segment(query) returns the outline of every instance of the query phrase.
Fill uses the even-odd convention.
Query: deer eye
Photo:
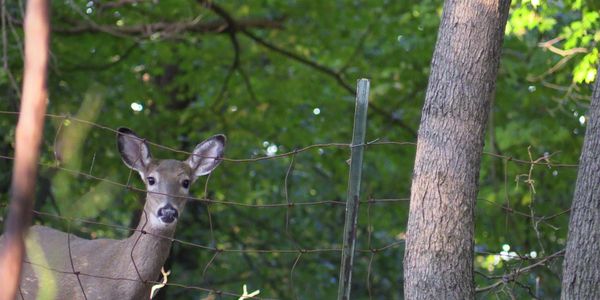
[[[182,186],[187,189],[188,188],[189,188],[190,181],[187,179],[186,179],[182,181]]]
[[[154,185],[156,181],[154,177],[149,177],[148,176],[147,181],[149,185]]]

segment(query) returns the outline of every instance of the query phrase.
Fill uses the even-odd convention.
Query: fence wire
[[[310,145],[280,154],[246,158],[238,158],[224,157],[223,161],[229,163],[253,163],[266,160],[290,159],[285,171],[283,186],[284,200],[279,203],[248,203],[240,201],[211,199],[208,192],[210,177],[205,182],[203,197],[190,196],[186,199],[204,204],[208,215],[210,244],[203,244],[144,231],[144,226],[138,228],[96,221],[85,218],[68,217],[53,213],[35,210],[33,212],[38,218],[59,220],[67,225],[69,255],[71,269],[61,270],[28,261],[24,262],[56,273],[75,275],[79,283],[83,299],[87,299],[80,278],[90,277],[114,281],[126,281],[150,284],[160,284],[161,282],[145,279],[138,273],[133,253],[136,245],[131,250],[130,256],[138,274],[138,278],[110,277],[80,272],[72,260],[70,241],[72,226],[95,226],[130,233],[139,233],[138,239],[144,235],[151,235],[160,239],[165,239],[182,247],[195,248],[209,253],[210,258],[202,268],[203,279],[216,262],[223,255],[237,254],[248,255],[288,255],[294,257],[288,273],[289,289],[294,299],[303,298],[298,293],[294,276],[298,268],[307,256],[328,253],[339,255],[342,250],[339,244],[340,237],[336,242],[308,248],[304,247],[291,235],[290,222],[293,211],[303,207],[317,206],[324,210],[338,210],[342,213],[347,202],[334,199],[328,200],[324,199],[312,201],[294,201],[290,195],[290,178],[293,174],[297,155],[315,149],[333,148],[350,149],[350,143],[326,143]],[[211,206],[236,207],[249,210],[260,209],[285,209],[284,231],[293,246],[286,248],[240,248],[219,246],[215,233]],[[366,240],[365,246],[356,251],[367,256],[366,277],[363,282],[369,299],[380,299],[373,286],[374,262],[378,255],[392,249],[403,249],[403,236],[397,237],[395,241],[379,246],[375,245],[373,214],[374,207],[384,205],[401,205],[409,203],[410,197],[380,198],[370,196],[360,200],[359,208],[366,216],[366,237],[359,237]],[[562,250],[542,257],[533,257],[529,255],[511,255],[510,260],[517,263],[505,268],[502,274],[487,274],[477,270],[476,275],[492,283],[477,289],[479,293],[488,294],[494,292],[498,294],[507,293],[509,287],[521,287],[536,299],[536,292],[519,280],[519,276],[527,273],[536,268],[546,266],[565,252]],[[555,163],[551,161],[551,154],[534,159],[530,152],[529,159],[521,159],[496,153],[484,152],[486,156],[504,161],[505,187],[509,185],[506,165],[510,163],[529,166],[529,172],[521,175],[524,183],[528,186],[533,198],[535,193],[535,185],[532,175],[533,167],[540,166],[559,168],[577,168],[577,164]],[[505,213],[507,217],[511,216],[526,219],[537,232],[538,241],[541,237],[537,228],[541,225],[553,226],[548,222],[569,213],[569,209],[564,209],[550,215],[538,215],[532,203],[529,211],[520,211],[511,206],[508,194],[503,204],[486,199],[478,199],[480,203],[484,203]],[[54,152],[54,163],[39,163],[43,168],[63,172],[77,178],[102,182],[138,193],[168,195],[135,187],[130,183],[131,173],[126,182],[120,182],[94,175],[91,167],[89,172],[67,168],[61,165],[59,154]],[[203,286],[183,284],[169,280],[165,285],[172,288],[201,293],[209,293],[219,297],[243,297],[240,293],[218,289],[213,286]],[[60,121],[52,146],[56,147],[57,142],[66,121],[73,122],[116,134],[116,130],[100,124],[66,115],[46,114],[46,118]],[[383,147],[416,146],[415,142],[382,141],[378,139],[365,143],[370,147]],[[178,154],[192,155],[192,153],[176,149],[153,142],[144,140],[148,144],[161,149]],[[498,252],[476,251],[475,255],[498,256]],[[0,153],[0,159],[9,161],[15,158],[9,153]],[[11,111],[0,111],[0,115],[4,115],[17,117],[19,113]],[[276,299],[258,296],[254,299]],[[401,269],[399,263],[396,268]]]

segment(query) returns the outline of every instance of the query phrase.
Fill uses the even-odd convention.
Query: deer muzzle
[[[158,210],[157,215],[160,220],[164,223],[168,224],[172,223],[177,219],[179,214],[177,209],[174,207],[169,203],[167,203],[167,204]]]

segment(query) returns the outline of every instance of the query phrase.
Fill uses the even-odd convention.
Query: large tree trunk
[[[600,78],[596,78],[591,104],[588,112],[588,123],[583,147],[580,159],[579,169],[571,212],[566,251],[563,269],[562,294],[561,299],[600,299],[600,154]]]
[[[478,178],[486,125],[491,101],[494,96],[496,78],[506,22],[511,0],[447,0],[445,4],[431,68],[431,73],[422,114],[413,176],[404,268],[405,283],[404,294],[407,299],[474,299],[473,256],[474,207],[478,190]]]

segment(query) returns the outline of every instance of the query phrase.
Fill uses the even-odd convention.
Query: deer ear
[[[151,155],[148,147],[145,141],[137,136],[133,131],[127,128],[121,127],[117,129],[117,145],[123,161],[127,166],[141,174],[146,171],[147,167],[151,161]]]
[[[195,148],[193,152],[185,162],[192,168],[195,178],[208,174],[219,165],[222,160],[224,148],[226,141],[226,137],[223,135],[216,135],[198,144]]]

